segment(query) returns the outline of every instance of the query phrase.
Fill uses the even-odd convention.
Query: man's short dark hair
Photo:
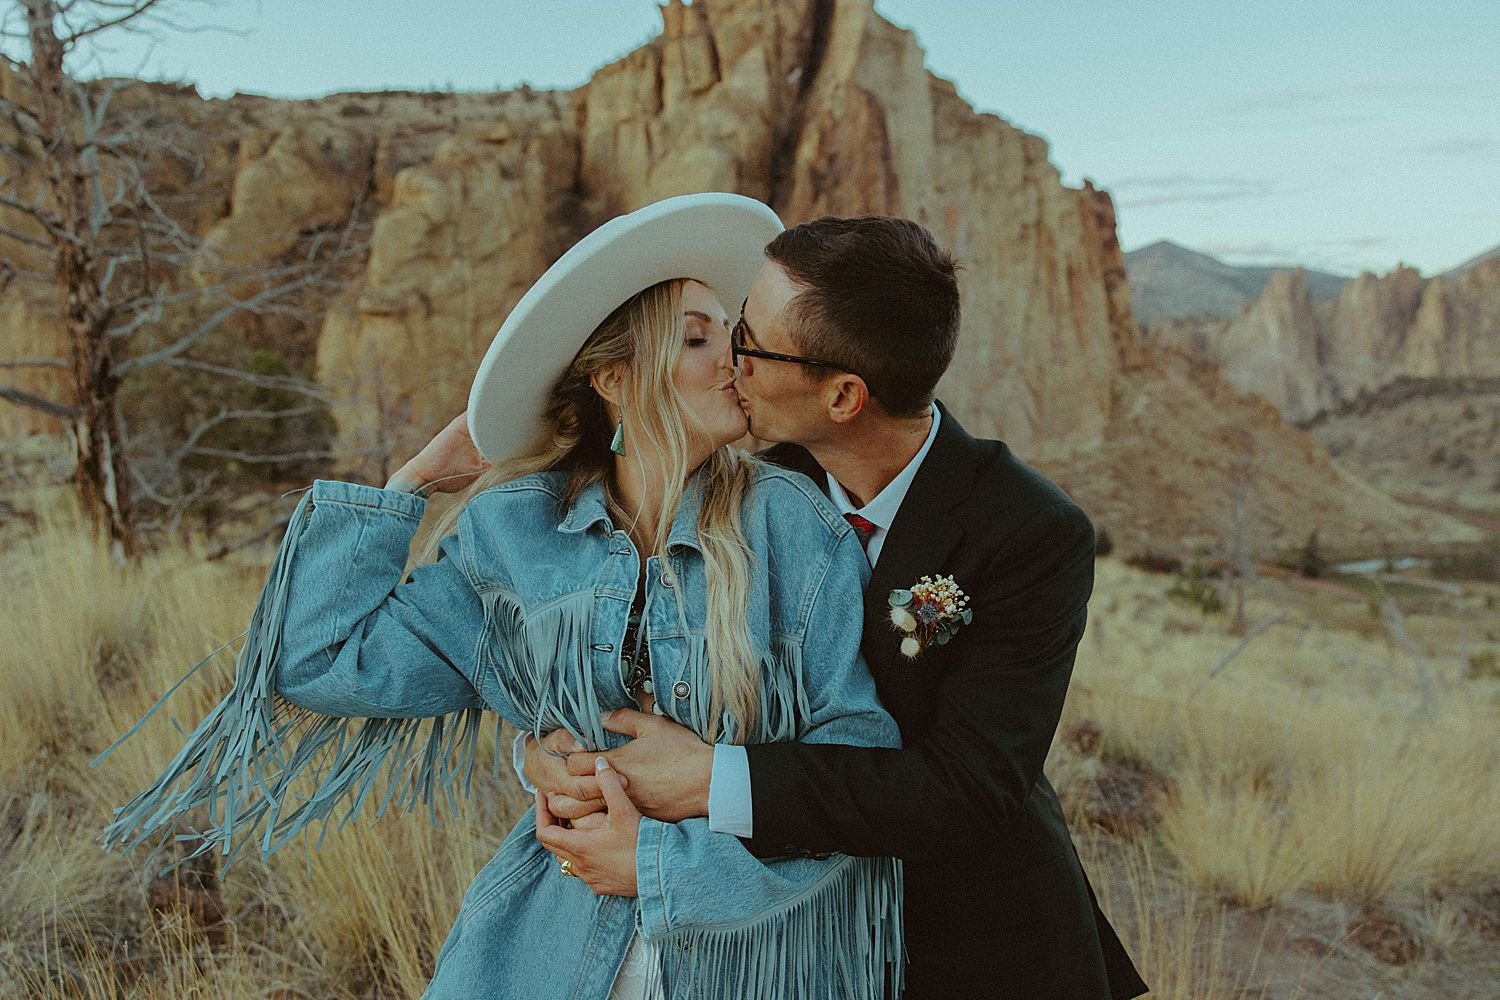
[[[824,217],[784,230],[765,248],[766,256],[783,268],[792,279],[805,287],[787,306],[788,333],[799,352],[847,367],[862,376],[875,399],[892,415],[907,416],[922,412],[933,401],[936,384],[952,360],[961,319],[955,261],[922,225],[907,219],[869,215],[856,217]],[[827,370],[806,367],[809,378],[827,378]]]

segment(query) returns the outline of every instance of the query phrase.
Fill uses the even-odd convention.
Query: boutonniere
[[[969,599],[957,586],[952,576],[924,576],[908,589],[893,589],[888,597],[891,625],[904,636],[900,645],[900,652],[909,659],[914,659],[931,644],[945,645],[961,627],[972,622],[972,611],[968,608]]]

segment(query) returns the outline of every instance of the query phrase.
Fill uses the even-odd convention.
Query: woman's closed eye
[[[686,323],[686,331],[685,346],[692,347],[699,347],[709,344],[715,332],[715,325],[708,315],[696,310],[685,311]]]

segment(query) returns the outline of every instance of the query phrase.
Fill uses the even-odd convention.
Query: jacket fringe
[[[670,932],[646,940],[653,967],[661,969],[666,996],[673,1000],[731,997],[741,1000],[794,1000],[824,996],[831,983],[834,995],[849,1000],[875,1000],[900,995],[904,982],[901,863],[897,859],[844,857],[824,878],[781,906],[738,925]]]
[[[233,689],[188,736],[184,745],[153,784],[119,808],[101,836],[106,847],[131,849],[151,839],[159,845],[188,823],[192,811],[206,809],[207,828],[176,834],[177,839],[199,842],[182,860],[217,848],[230,866],[247,843],[257,838],[264,858],[316,823],[321,823],[318,845],[346,796],[352,798],[337,825],[341,827],[364,807],[383,769],[387,780],[375,816],[395,805],[408,809],[425,803],[435,819],[440,799],[456,810],[456,787],[468,795],[481,719],[476,707],[434,719],[328,717],[296,706],[276,694],[276,670],[293,560],[311,513],[311,493],[301,499],[280,547],[237,659]],[[131,728],[92,762],[96,765],[140,729],[211,654],[176,684]]]

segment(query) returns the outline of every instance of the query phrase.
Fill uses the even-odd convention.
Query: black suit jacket
[[[865,856],[892,855],[904,859],[909,999],[1012,996],[1029,1000],[1116,1000],[1140,995],[1147,989],[1097,904],[1067,831],[1060,802],[1041,770],[1059,720],[1093,585],[1094,533],[1088,517],[1060,488],[1021,461],[1002,442],[974,440],[945,409],[937,436],[891,526],[865,596],[862,650],[884,704],[902,728],[901,750],[789,743],[748,747],[755,833],[749,849],[762,856],[834,851]],[[951,575],[969,597],[974,619],[945,646],[932,645],[914,661],[902,657],[889,619],[888,592],[937,574]],[[826,476],[804,449],[782,444],[765,457],[808,475],[826,490]]]

